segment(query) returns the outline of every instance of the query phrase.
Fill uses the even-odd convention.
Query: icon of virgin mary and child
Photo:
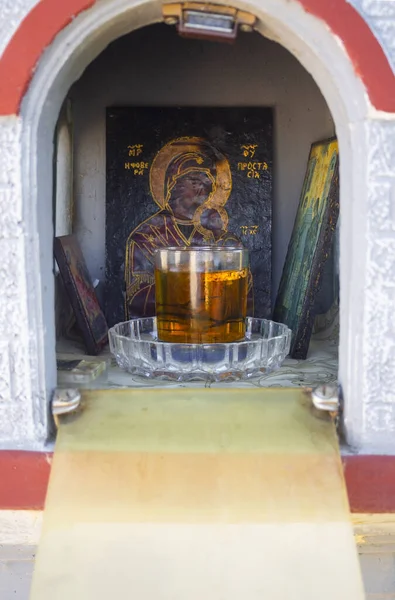
[[[136,227],[129,236],[126,244],[125,273],[126,295],[125,300],[126,318],[154,316],[155,310],[154,253],[156,249],[171,246],[197,246],[201,245],[236,246],[241,245],[240,239],[228,231],[228,216],[224,207],[232,189],[232,180],[228,160],[205,139],[193,137],[186,137],[171,141],[160,150],[153,161],[150,170],[150,189],[152,197],[161,209]],[[249,297],[252,293],[252,280],[249,286]]]

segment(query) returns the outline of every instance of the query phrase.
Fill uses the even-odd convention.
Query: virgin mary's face
[[[212,191],[212,182],[205,172],[196,170],[179,177],[171,192],[171,196],[169,202],[175,216],[181,218],[188,219],[192,219],[196,211],[207,199]]]

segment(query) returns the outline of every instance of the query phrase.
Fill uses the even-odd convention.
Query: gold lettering
[[[241,146],[242,153],[244,157],[248,157],[253,158],[255,154],[255,152],[258,146],[257,144],[247,144]]]
[[[139,156],[143,151],[143,145],[141,144],[137,144],[133,145],[130,145],[126,148],[128,148],[128,155],[131,156]]]
[[[268,170],[268,164],[265,162],[237,162],[237,169],[240,171],[247,171],[246,175],[249,178],[254,178],[259,179],[260,177],[259,171],[263,171]]]
[[[256,235],[258,231],[259,227],[258,225],[251,225],[245,226],[247,225],[243,226],[240,226],[240,229],[242,233],[242,235]]]
[[[144,175],[145,171],[149,167],[149,163],[141,162],[125,162],[124,164],[124,168],[128,170],[132,170],[134,175],[140,175],[138,176]]]
[[[268,164],[265,162],[254,162],[237,162],[237,169],[240,171],[247,171],[246,175],[249,178],[254,178],[259,179],[260,177],[259,171],[264,171],[268,170]],[[240,147],[244,150],[243,155],[253,157],[255,153],[255,149],[259,146],[255,145],[246,145]]]

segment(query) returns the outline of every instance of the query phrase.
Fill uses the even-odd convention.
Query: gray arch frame
[[[345,398],[343,420],[347,442],[355,448],[395,452],[395,328],[390,319],[395,310],[395,218],[390,214],[395,174],[395,151],[391,137],[395,129],[394,115],[382,115],[372,109],[362,84],[355,74],[346,52],[324,23],[306,13],[298,3],[285,0],[250,0],[241,7],[258,16],[258,30],[264,35],[280,43],[294,55],[313,77],[323,93],[335,120],[341,155],[341,217],[340,240],[341,282],[341,327],[339,377]],[[51,394],[56,384],[55,335],[53,311],[52,236],[52,172],[50,166],[54,128],[61,104],[70,86],[80,75],[84,69],[112,40],[137,28],[162,20],[160,3],[152,0],[113,0],[94,4],[92,8],[82,13],[59,34],[43,54],[22,104],[21,118],[6,124],[11,133],[18,184],[14,191],[20,202],[24,236],[21,248],[25,269],[19,280],[20,292],[26,296],[26,320],[28,335],[24,341],[29,362],[28,377],[13,373],[14,383],[28,387],[17,410],[24,420],[3,433],[4,443],[17,445],[19,440],[34,447],[42,447],[48,434],[48,407]],[[18,414],[10,409],[7,414],[15,421]],[[236,0],[232,4],[237,7],[241,2]],[[41,268],[27,268],[33,264]]]

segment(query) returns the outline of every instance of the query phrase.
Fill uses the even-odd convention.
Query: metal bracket
[[[76,412],[79,410],[81,402],[81,394],[78,389],[69,388],[71,389],[56,389],[53,395],[51,406],[53,417],[57,428],[59,425],[59,420],[60,416]]]
[[[164,4],[162,7],[164,22],[169,25],[175,25],[180,35],[184,37],[232,42],[236,39],[239,27],[242,32],[249,32],[253,31],[257,18],[252,14],[227,6],[205,3],[186,2],[184,3],[178,3]]]
[[[334,384],[328,385],[324,384],[316,387],[312,389],[311,396],[314,407],[318,410],[336,414],[338,413],[339,407],[338,386]]]
[[[338,386],[334,384],[323,384],[309,390],[307,388],[305,391],[310,397],[313,407],[318,411],[328,413],[338,424],[339,410],[340,404],[339,399]],[[57,428],[59,427],[59,421],[62,416],[78,412],[82,409],[81,394],[79,390],[73,388],[63,389],[57,388],[54,393],[51,405],[53,417]]]

